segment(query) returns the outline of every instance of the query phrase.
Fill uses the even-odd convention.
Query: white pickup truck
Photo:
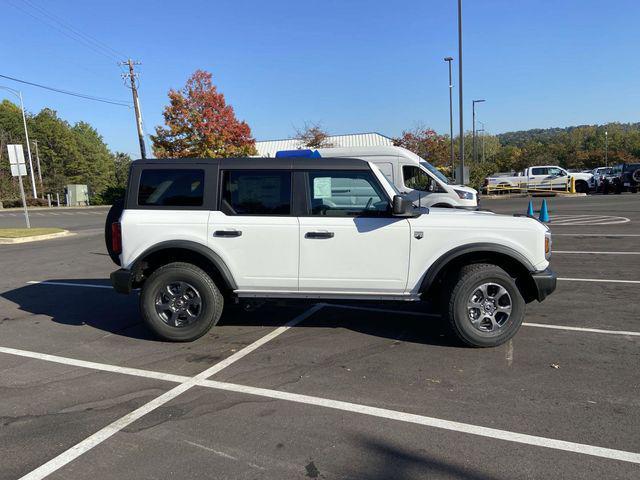
[[[547,190],[567,190],[571,182],[571,178],[575,178],[575,188],[577,193],[587,193],[594,182],[592,173],[569,173],[566,169],[556,166],[534,166],[527,168],[513,176],[498,175],[487,177],[484,183],[484,188],[488,194],[494,192],[499,193],[508,191],[513,188],[519,188]]]

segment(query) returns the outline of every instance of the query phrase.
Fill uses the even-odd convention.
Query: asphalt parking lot
[[[549,199],[554,237],[552,267],[560,277],[557,291],[543,303],[528,305],[526,323],[515,338],[497,349],[468,349],[451,344],[434,315],[417,305],[343,304],[267,304],[249,311],[231,305],[216,328],[195,343],[175,344],[157,341],[141,326],[135,296],[121,296],[109,289],[108,274],[115,268],[106,253],[101,233],[106,209],[83,209],[76,215],[31,217],[35,226],[65,226],[77,235],[45,242],[0,246],[0,479],[191,478],[248,479],[260,478],[475,479],[563,478],[568,479],[640,479],[640,194]],[[525,213],[528,199],[483,200],[483,207],[502,213]],[[22,218],[0,214],[0,227],[19,226]]]

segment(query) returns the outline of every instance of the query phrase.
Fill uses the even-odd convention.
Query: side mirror
[[[405,200],[403,196],[399,195],[394,195],[392,202],[392,212],[393,216],[413,216],[413,206],[412,202]]]

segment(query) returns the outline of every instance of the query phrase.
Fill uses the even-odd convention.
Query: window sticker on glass
[[[313,180],[313,198],[316,199],[324,198],[328,198],[332,196],[331,183],[331,177],[315,177]]]

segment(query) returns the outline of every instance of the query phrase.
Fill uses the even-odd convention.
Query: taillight
[[[121,225],[118,221],[111,224],[111,234],[112,232],[111,244],[113,253],[118,254],[122,253],[122,244]]]

